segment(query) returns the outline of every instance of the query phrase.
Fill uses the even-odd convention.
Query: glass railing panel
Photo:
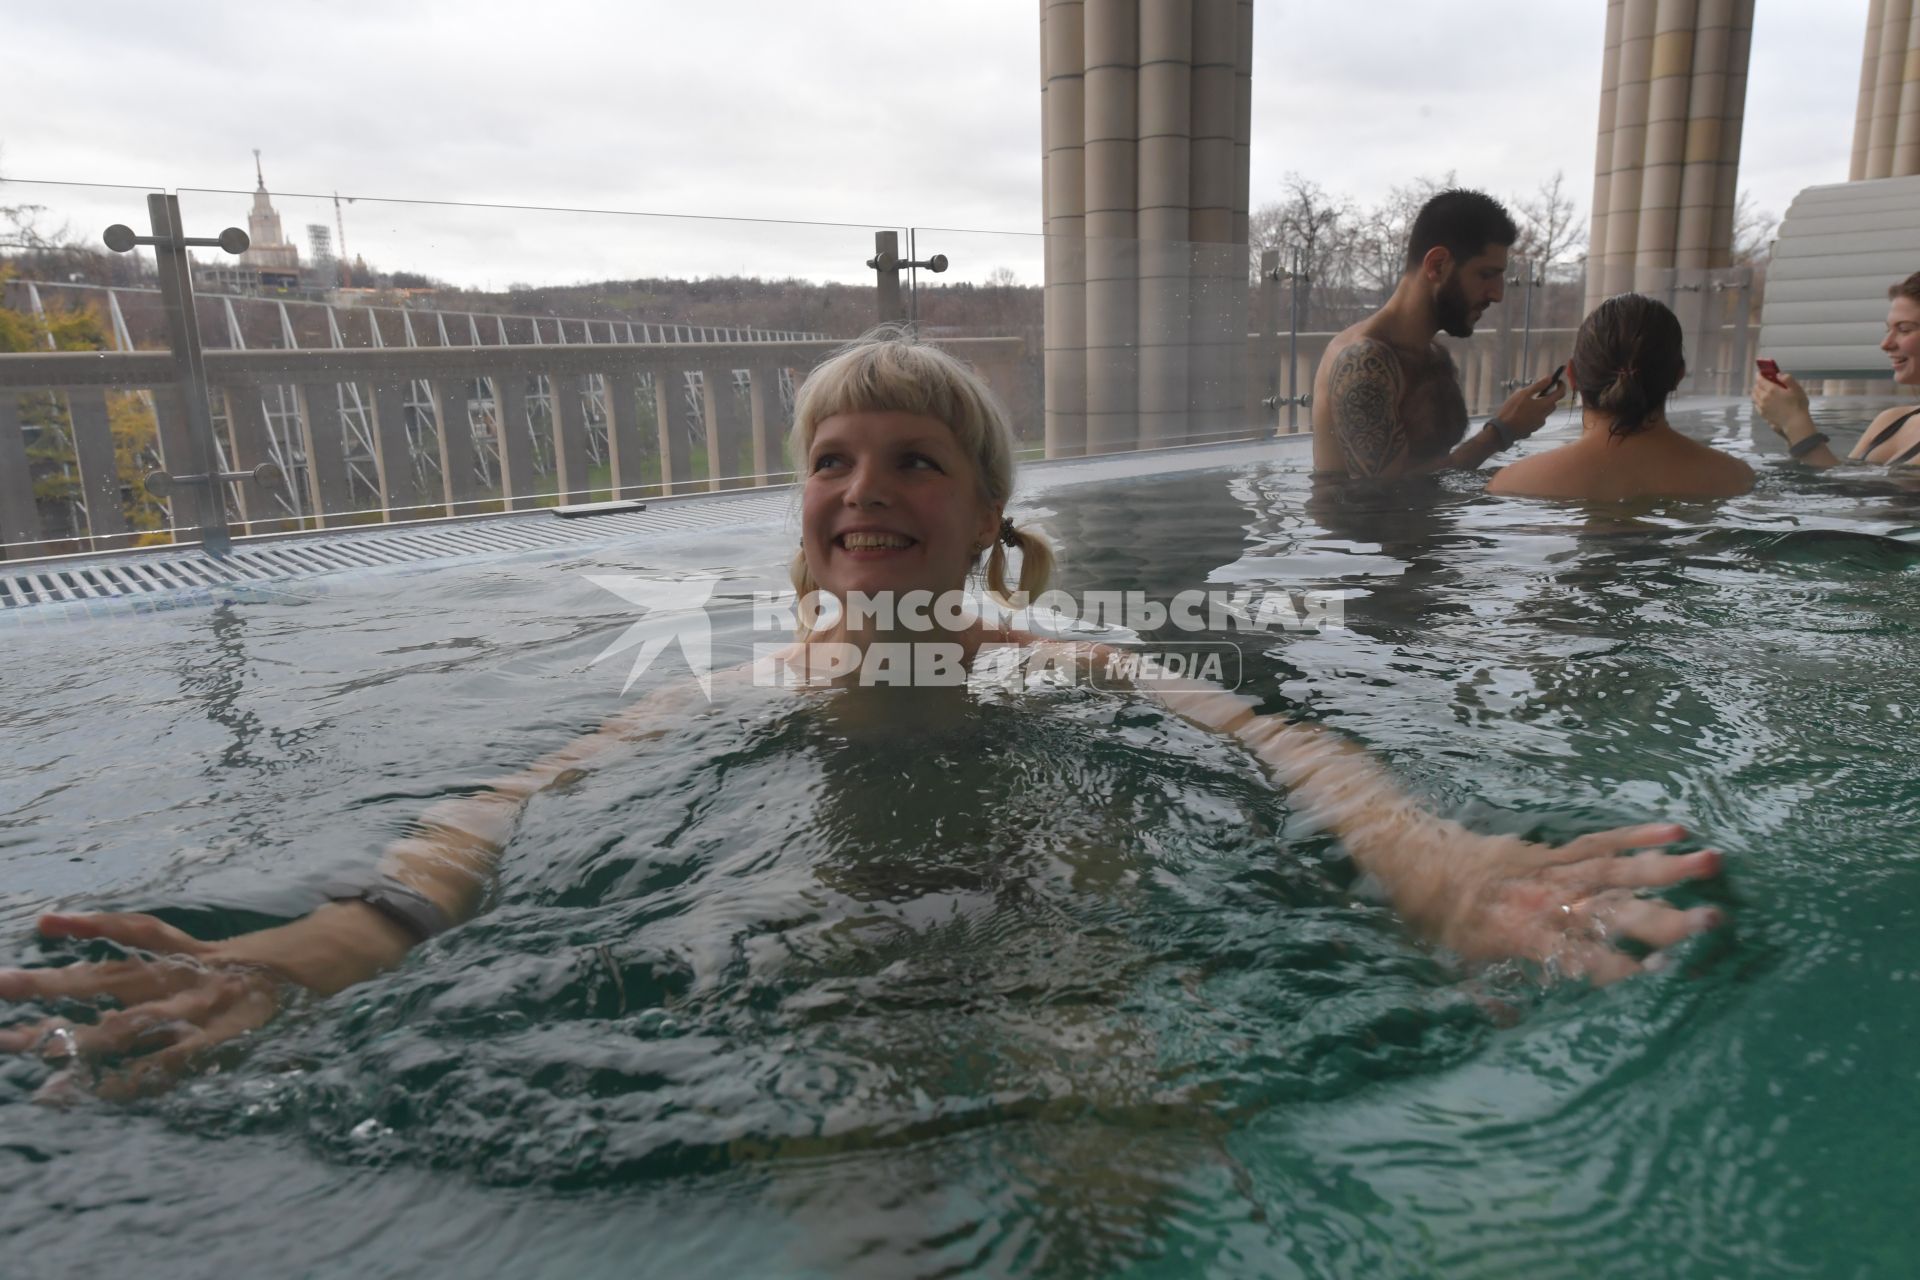
[[[873,227],[194,190],[179,193],[186,223],[207,233],[250,222],[254,243],[240,258],[199,251],[196,304],[218,439],[234,470],[273,462],[281,482],[233,486],[237,536],[725,491],[790,480],[784,449],[794,387],[822,357],[876,323]]]
[[[147,492],[142,477],[186,456],[185,429],[163,322],[158,319],[155,262],[151,248],[111,253],[100,238],[108,224],[122,223],[145,235],[149,230],[146,188],[0,180],[0,560],[21,560],[161,544],[197,536],[197,514]]]
[[[903,314],[922,339],[935,343],[965,361],[988,382],[1008,409],[1020,458],[1045,456],[1045,238],[1039,235],[915,229],[903,244],[903,256],[918,263],[944,257],[944,271],[913,267],[902,274]]]

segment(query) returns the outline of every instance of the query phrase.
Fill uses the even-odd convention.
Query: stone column
[[[1043,305],[1045,443],[1047,457],[1077,456],[1085,452],[1087,423],[1086,336],[1084,84],[1084,0],[1041,0],[1042,106],[1044,173],[1045,287]]]
[[[1625,0],[1609,0],[1607,8],[1593,191],[1589,231],[1589,261],[1593,264],[1588,271],[1585,311],[1590,311],[1605,294],[1600,266],[1607,240],[1607,227],[1613,160],[1613,144],[1618,92],[1618,78]]]
[[[1048,236],[1045,334],[1047,453],[1053,457],[1174,443],[1253,427],[1246,417],[1247,232],[1252,0],[1041,0],[1044,214]]]
[[[1662,287],[1667,270],[1678,268],[1695,281],[1707,271],[1728,265],[1754,0],[1609,0],[1598,133],[1587,303],[1633,288],[1647,293]]]
[[[1871,0],[1866,27],[1849,180],[1912,176],[1920,172],[1920,8],[1910,0]]]

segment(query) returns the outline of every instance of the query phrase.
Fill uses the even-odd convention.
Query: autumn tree
[[[36,502],[61,514],[60,522],[78,536],[85,532],[80,513],[84,499],[73,440],[71,416],[61,396],[51,391],[19,395],[19,422],[28,439],[26,454]],[[138,393],[110,392],[107,396],[109,430],[113,441],[118,487],[129,527],[144,535],[136,540],[141,545],[166,542],[164,506],[144,489],[144,474],[159,467],[157,423],[152,408]],[[105,326],[94,310],[47,307],[40,315],[0,306],[0,353],[105,350],[111,346]],[[0,297],[13,268],[0,266]]]

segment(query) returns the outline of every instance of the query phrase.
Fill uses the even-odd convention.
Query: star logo
[[[659,579],[630,576],[586,575],[588,581],[642,609],[647,615],[631,625],[591,662],[595,663],[639,645],[622,691],[623,695],[648,668],[653,659],[677,639],[685,659],[707,698],[711,700],[711,633],[705,607],[720,579],[719,575],[676,579]]]

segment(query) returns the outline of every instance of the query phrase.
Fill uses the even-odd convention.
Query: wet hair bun
[[[1612,418],[1612,433],[1620,437],[1645,429],[1652,417],[1663,410],[1668,396],[1677,386],[1685,370],[1682,330],[1673,312],[1661,302],[1639,294],[1622,294],[1605,300],[1585,319],[1575,339],[1572,363],[1574,382],[1585,404]]]

